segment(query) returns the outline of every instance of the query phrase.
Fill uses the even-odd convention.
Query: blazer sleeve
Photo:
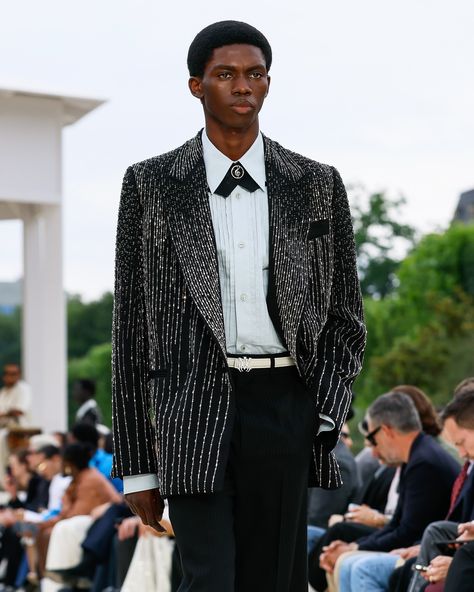
[[[333,167],[333,199],[332,203],[333,217],[333,233],[334,257],[333,278],[327,319],[319,337],[317,349],[317,363],[314,375],[319,407],[318,411],[331,417],[335,421],[336,429],[321,433],[319,437],[324,447],[331,450],[335,447],[352,398],[352,384],[361,369],[366,340],[366,333],[364,321],[362,298],[357,270],[355,244],[351,216],[345,187],[337,170]]]
[[[398,548],[411,546],[421,539],[425,528],[432,522],[443,519],[448,509],[450,492],[448,487],[441,485],[440,470],[436,463],[422,462],[411,467],[407,467],[407,472],[401,477],[404,481],[404,492],[400,496],[397,508],[391,522],[382,529],[357,541],[360,550],[380,551],[385,552]]]
[[[131,166],[126,172],[123,182],[119,210],[116,245],[115,285],[112,335],[112,414],[114,449],[113,477],[120,477],[145,473],[157,473],[157,466],[154,430],[151,417],[151,405],[148,386],[148,333],[144,293],[143,248],[143,216],[134,172]]]

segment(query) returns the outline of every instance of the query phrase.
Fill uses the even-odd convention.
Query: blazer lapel
[[[306,238],[310,216],[308,187],[305,188],[304,171],[293,158],[291,153],[264,136],[267,186],[269,205],[270,237],[270,264],[267,302],[270,315],[275,326],[291,354],[296,358],[296,339],[308,289],[308,260],[306,250]]]
[[[206,174],[202,151],[201,133],[178,149],[176,158],[170,170],[170,184],[164,200],[170,233],[189,293],[201,315],[216,339],[224,355],[226,355],[226,347],[218,268],[217,253],[212,223]]]

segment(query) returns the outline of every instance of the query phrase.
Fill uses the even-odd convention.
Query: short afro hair
[[[225,46],[235,44],[242,44],[251,45],[260,48],[264,56],[266,64],[267,71],[270,70],[272,59],[272,52],[270,44],[264,35],[254,27],[246,23],[238,21],[228,20],[211,24],[198,33],[190,45],[187,59],[187,63],[190,76],[195,76],[202,77],[204,73],[205,67],[211,56],[214,49]]]

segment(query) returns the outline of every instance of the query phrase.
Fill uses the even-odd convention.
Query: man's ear
[[[197,77],[190,77],[188,83],[189,88],[192,95],[198,99],[202,99],[203,95],[202,88],[202,82],[201,78]]]
[[[266,98],[268,95],[269,90],[271,81],[271,77],[268,75],[267,76],[267,91],[265,95]]]

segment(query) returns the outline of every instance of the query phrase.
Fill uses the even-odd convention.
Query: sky
[[[0,86],[105,99],[106,103],[63,132],[64,278],[66,290],[92,300],[113,287],[114,245],[118,204],[123,174],[128,165],[176,147],[194,135],[203,125],[201,105],[187,91],[186,49],[198,31],[212,22],[227,19],[244,20],[261,29],[274,49],[270,92],[260,116],[261,130],[286,147],[337,167],[347,185],[361,184],[370,192],[383,190],[393,197],[404,196],[407,201],[402,217],[424,233],[446,227],[452,217],[460,192],[474,188],[474,1],[400,0],[331,0],[239,0],[238,4],[213,0],[162,2],[155,0],[14,0],[0,0]],[[0,281],[15,280],[22,274],[20,222],[0,222]]]

